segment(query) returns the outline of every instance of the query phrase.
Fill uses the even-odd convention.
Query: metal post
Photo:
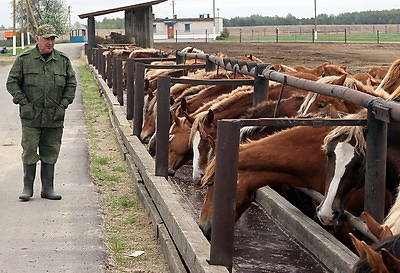
[[[178,55],[176,52],[176,64],[183,64],[185,60],[184,56]]]
[[[127,61],[126,80],[127,80],[126,84],[127,90],[127,101],[126,116],[127,120],[131,120],[133,119],[134,99],[134,75],[135,71],[134,66],[135,68],[135,63],[134,59],[128,57]]]
[[[133,121],[134,119],[133,126],[133,134],[139,137],[141,132],[143,120],[143,116],[144,96],[144,82],[145,68],[145,64],[140,62],[139,61],[136,65],[135,72],[135,78],[134,83],[135,81],[134,90],[134,114]]]
[[[205,70],[208,72],[211,71],[215,71],[216,69],[216,64],[211,61],[210,62],[209,55],[206,55],[206,66]]]
[[[93,55],[92,59],[93,57],[92,62],[93,60],[93,65],[97,70],[98,68],[98,48],[93,48],[92,51]]]
[[[88,44],[90,48],[94,48],[96,45],[95,28],[95,21],[94,17],[89,17],[88,20]]]
[[[379,223],[383,223],[384,216],[385,196],[386,168],[387,146],[387,142],[388,124],[381,120],[375,118],[371,105],[368,110],[367,125],[368,129],[367,134],[366,161],[365,186],[365,193],[364,210],[372,215]]]
[[[104,71],[104,61],[103,63],[104,58],[102,52],[103,54],[103,49],[99,48],[97,50],[97,58],[98,70],[99,74],[103,77]]]
[[[162,76],[158,78],[157,97],[157,105],[156,136],[156,148],[155,171],[155,175],[158,176],[168,177],[168,168],[169,136],[168,138],[170,123],[170,116],[169,112],[170,106],[170,87],[171,81],[169,76]]]
[[[268,99],[268,84],[269,80],[264,77],[265,76],[259,74],[260,67],[256,65],[255,69],[254,78],[254,89],[253,102],[253,106],[255,106],[260,103]]]
[[[117,71],[117,57],[115,56],[113,56],[113,63],[112,72],[113,84],[112,91],[114,96],[118,95],[117,94],[117,92],[118,78],[117,80],[118,75],[116,69]]]
[[[210,264],[226,266],[232,272],[233,243],[234,233],[234,228],[236,213],[235,209],[236,205],[236,196],[237,174],[239,146],[239,141],[240,121],[229,121],[219,120],[217,128],[217,143],[216,166],[214,186],[213,213],[210,258]],[[229,158],[229,160],[224,160],[224,158]]]
[[[107,57],[106,74],[107,72],[107,83],[109,88],[113,87],[112,86],[113,75],[112,71],[113,63],[113,58],[111,54],[108,54]]]
[[[87,54],[88,62],[89,64],[93,64],[92,58],[93,58],[92,48],[89,47],[87,51],[89,53]]]
[[[117,65],[117,56],[113,56],[113,62],[112,73],[113,83],[112,92],[115,97],[117,94],[118,82]]]
[[[116,87],[116,91],[117,99],[120,105],[123,106],[124,104],[124,98],[123,91],[124,87],[123,82],[122,60],[121,56],[116,59],[116,78],[117,82]]]

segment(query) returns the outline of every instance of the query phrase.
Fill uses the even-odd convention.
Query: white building
[[[170,39],[183,40],[191,40],[202,39],[200,40],[210,39],[214,40],[218,36],[220,35],[223,29],[223,19],[218,17],[216,18],[210,18],[209,14],[204,15],[200,15],[199,18],[179,18],[175,17],[172,19],[167,18],[163,19],[157,18],[153,20],[153,28],[154,40],[166,40]]]

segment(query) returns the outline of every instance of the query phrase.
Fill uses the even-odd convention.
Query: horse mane
[[[362,92],[368,94],[372,95],[376,97],[380,97],[384,99],[389,100],[391,96],[385,90],[376,91],[370,86],[365,85],[361,82],[350,75],[348,73],[342,86]],[[298,113],[303,113],[309,106],[312,103],[316,100],[318,96],[322,95],[318,93],[309,93],[304,99],[303,103],[300,107]],[[325,76],[316,82],[327,84],[332,84],[343,76]],[[400,94],[400,87],[397,94],[393,93],[393,97]]]
[[[377,90],[384,89],[384,90],[388,89],[391,85],[393,85],[400,76],[400,59],[399,59],[394,62],[393,62],[385,76],[378,87]]]
[[[400,96],[400,84],[399,87],[398,87],[385,99],[388,101],[392,101],[396,99]]]
[[[277,100],[264,100],[255,106],[248,109],[240,118],[242,119],[259,118],[261,113],[265,112],[265,109],[271,107],[275,108],[277,104]],[[292,97],[282,99],[282,101],[281,102],[290,100],[294,98],[303,99],[306,97],[302,94],[295,94],[291,96]]]
[[[212,183],[214,178],[216,161],[216,157],[213,157],[207,166],[205,170],[203,178],[202,177],[201,187],[203,187],[207,186],[207,185]]]
[[[338,137],[342,135],[348,135],[344,142],[350,142],[353,137],[356,141],[356,152],[364,156],[366,148],[366,141],[364,135],[364,126],[337,126],[329,132],[327,136],[324,139],[322,147],[322,150],[327,151],[327,145],[332,141]],[[367,117],[367,111],[368,110],[364,109],[355,114],[349,114],[344,118],[353,119],[362,119]]]
[[[182,52],[191,53],[198,53],[205,54],[204,51],[201,50],[194,47],[191,47],[189,46],[184,48],[180,51]]]
[[[214,111],[215,112],[219,112],[223,110],[227,105],[231,104],[231,103],[242,99],[243,95],[244,95],[250,92],[253,92],[253,86],[242,86],[235,89],[231,92],[230,92],[228,97],[222,100],[217,101],[217,103],[213,104],[210,109]]]
[[[161,50],[159,50],[152,48],[144,48],[142,49],[135,49],[129,54],[129,58],[135,58],[135,56],[139,55],[137,54],[146,53],[157,54],[161,55]]]
[[[225,107],[233,102],[240,100],[246,94],[253,91],[253,86],[242,86],[235,89],[231,92],[227,94],[222,94],[212,101],[207,103],[207,106],[211,106],[208,108],[203,106],[202,111],[197,111],[193,114],[195,114],[195,119],[192,125],[189,139],[192,141],[197,130],[201,133],[205,133],[203,125],[206,120],[208,116],[209,110],[216,112],[222,111]]]

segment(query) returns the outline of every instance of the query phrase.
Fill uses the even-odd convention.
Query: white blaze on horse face
[[[355,147],[354,147],[348,143],[341,142],[337,144],[334,152],[336,156],[335,165],[334,175],[330,184],[326,197],[324,201],[320,206],[318,212],[318,216],[322,223],[327,225],[331,224],[334,219],[334,213],[332,209],[333,202],[337,193],[338,188],[341,180],[345,172],[347,166],[351,161],[355,154]]]
[[[199,164],[200,158],[199,144],[200,142],[200,134],[197,130],[194,136],[192,148],[193,150],[193,161],[192,159],[193,165],[193,173],[192,171],[193,181],[195,182],[199,182],[201,179],[202,172],[201,172]]]

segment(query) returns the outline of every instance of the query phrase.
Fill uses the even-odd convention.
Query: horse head
[[[192,157],[191,148],[191,144],[189,140],[190,132],[193,120],[185,111],[185,116],[179,118],[175,111],[171,111],[172,124],[170,128],[169,135],[169,142],[168,165],[168,171],[169,175],[174,175],[175,171],[188,161]]]
[[[204,175],[204,171],[209,163],[210,159],[214,153],[215,146],[216,130],[216,123],[214,117],[214,111],[210,109],[202,113],[197,116],[193,124],[191,131],[190,137],[192,145],[193,151],[193,180],[195,183],[199,183]]]
[[[155,95],[151,100],[149,104],[144,108],[143,119],[143,124],[142,129],[140,135],[140,139],[143,143],[147,144],[152,136],[155,132],[156,128],[156,124],[157,100]]]
[[[327,135],[324,141],[323,148],[326,152],[327,158],[325,180],[325,193],[323,201],[317,208],[317,215],[322,224],[327,225],[333,225],[342,215],[346,204],[349,200],[352,193],[357,189],[363,187],[364,183],[364,156],[365,146],[364,131],[363,127],[357,126],[341,126],[334,129]]]
[[[201,188],[207,188],[205,200],[202,206],[199,221],[199,226],[205,236],[209,240],[211,240],[211,231],[212,223],[213,207],[214,185],[215,165],[216,161],[214,158],[207,167],[205,171],[204,177],[202,179],[202,183]]]

